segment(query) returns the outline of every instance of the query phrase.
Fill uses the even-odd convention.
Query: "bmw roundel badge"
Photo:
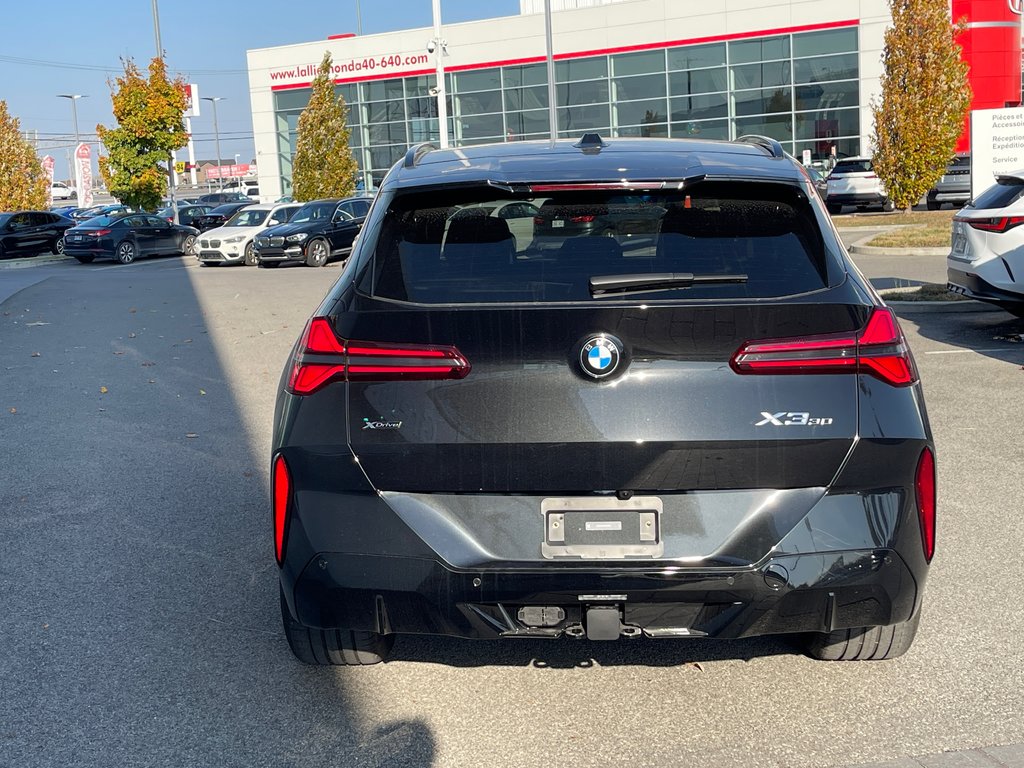
[[[622,355],[621,345],[615,339],[602,335],[592,337],[584,342],[580,350],[580,362],[582,370],[588,375],[594,378],[604,378],[614,373],[619,366]]]

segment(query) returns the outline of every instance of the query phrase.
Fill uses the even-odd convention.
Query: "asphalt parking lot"
[[[0,339],[4,386],[0,395],[0,438],[6,449],[0,477],[0,576],[5,606],[0,635],[0,766],[407,766],[550,765],[834,766],[938,756],[897,765],[988,765],[938,753],[1024,743],[1024,615],[1019,606],[1024,520],[1019,513],[1024,462],[1018,413],[1024,372],[1024,320],[973,304],[967,312],[908,306],[899,310],[924,383],[939,460],[939,540],[917,642],[907,656],[892,662],[841,664],[812,662],[782,638],[746,641],[478,642],[402,637],[387,665],[354,669],[318,669],[299,666],[287,649],[279,622],[268,503],[269,439],[277,381],[292,343],[340,268],[199,268],[191,259],[171,258],[121,265],[56,262],[0,272]],[[884,258],[860,267],[879,279],[903,267]],[[1012,748],[998,753],[1008,766],[1024,757]]]

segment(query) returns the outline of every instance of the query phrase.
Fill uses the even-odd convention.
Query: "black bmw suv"
[[[323,267],[333,258],[347,258],[364,222],[372,200],[366,197],[350,197],[341,199],[327,199],[308,202],[298,209],[287,223],[263,230],[254,240],[257,263],[259,267],[275,267],[282,263],[297,262],[312,267]]]
[[[525,142],[444,150],[417,145],[388,173],[345,270],[304,330],[284,371],[276,411],[272,453],[273,541],[280,572],[282,619],[291,650],[310,664],[370,664],[385,659],[397,633],[424,633],[473,638],[741,637],[792,632],[819,659],[888,659],[904,653],[914,640],[935,539],[935,452],[915,364],[896,319],[849,260],[809,177],[775,140],[747,136],[735,142],[612,138],[588,135],[579,141]],[[642,227],[642,245],[632,242],[628,221],[584,232],[569,223],[617,211]],[[506,200],[554,212],[513,237]],[[660,211],[655,237],[650,236],[650,212]]]

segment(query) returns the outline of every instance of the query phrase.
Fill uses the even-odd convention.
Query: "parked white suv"
[[[880,205],[884,211],[893,211],[893,204],[889,200],[882,182],[874,172],[872,158],[854,157],[839,160],[827,179],[826,206],[830,214],[840,214],[844,205],[854,206],[863,211],[868,205]]]
[[[256,266],[257,262],[253,242],[256,234],[267,228],[288,222],[294,213],[300,208],[302,204],[275,204],[271,205],[252,205],[239,210],[221,226],[202,233],[196,242],[198,259],[202,265],[219,264],[244,264],[248,266]]]
[[[77,198],[77,193],[75,189],[61,182],[53,182],[51,185],[51,200],[65,200]]]
[[[947,286],[950,291],[995,304],[1024,318],[1024,169],[1015,173],[998,176],[995,184],[981,193],[953,217],[951,251],[947,259]]]

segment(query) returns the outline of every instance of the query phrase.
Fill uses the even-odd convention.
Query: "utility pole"
[[[169,198],[172,210],[173,222],[176,225],[180,223],[178,208],[175,199],[175,184],[174,155],[172,151],[168,156],[167,161],[168,188]],[[164,54],[161,40],[159,16],[158,0],[152,0],[152,10],[154,29],[154,35],[156,50],[156,57],[163,59]]]
[[[557,106],[556,102],[557,92],[555,82],[555,72],[553,56],[553,42],[552,23],[551,0],[544,0],[545,31],[548,83],[549,113],[550,140],[553,147],[558,136],[557,129]]]
[[[443,57],[447,51],[446,41],[441,37],[441,17],[440,0],[432,0],[434,37],[428,50],[436,55],[436,75],[437,83],[436,90],[439,127],[439,137],[440,149],[449,147],[447,102]]]
[[[69,177],[73,179],[76,190],[77,199],[82,200],[86,195],[86,191],[82,187],[82,182],[81,175],[78,171],[78,165],[77,150],[78,146],[81,142],[77,116],[77,109],[76,104],[78,100],[88,96],[81,94],[58,94],[58,98],[66,98],[71,102],[72,108],[74,138],[75,140],[75,167],[72,168],[69,160]]]

